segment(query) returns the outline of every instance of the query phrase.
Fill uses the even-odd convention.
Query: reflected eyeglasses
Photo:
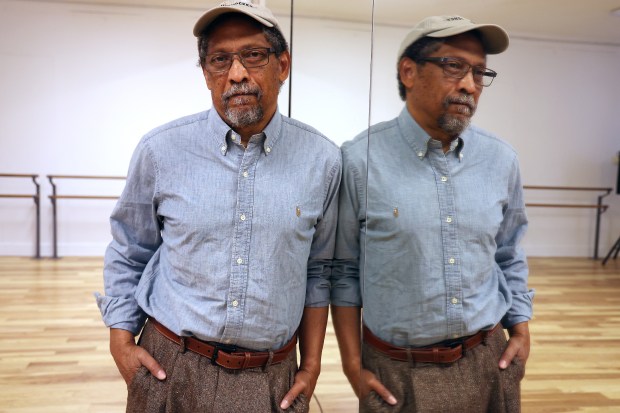
[[[449,77],[460,79],[464,78],[469,72],[471,69],[474,82],[478,85],[486,87],[490,86],[497,75],[497,72],[480,65],[474,66],[460,59],[449,57],[428,57],[426,58],[421,58],[416,60],[416,62],[429,62],[437,65],[441,67],[445,75]]]

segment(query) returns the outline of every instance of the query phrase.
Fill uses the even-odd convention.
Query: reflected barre
[[[587,187],[550,186],[524,185],[524,190],[535,190],[558,191],[590,191],[602,193],[598,195],[596,204],[578,204],[556,203],[525,203],[526,207],[541,207],[564,208],[583,208],[596,209],[596,221],[593,259],[598,259],[599,240],[600,232],[600,222],[601,214],[607,210],[609,206],[602,203],[602,199],[610,194],[613,188]]]
[[[34,200],[36,211],[36,237],[35,246],[36,250],[35,254],[35,258],[40,258],[40,184],[37,182],[38,174],[0,174],[0,178],[30,178],[35,186],[35,194],[27,194],[19,193],[21,194],[9,193],[0,193],[0,198],[31,198]]]
[[[107,200],[115,200],[120,197],[117,195],[103,195],[83,194],[59,195],[57,192],[57,188],[54,179],[91,180],[125,180],[126,176],[103,176],[81,175],[46,175],[52,187],[52,195],[49,196],[52,204],[53,216],[53,258],[58,258],[57,217],[57,200],[62,199]]]

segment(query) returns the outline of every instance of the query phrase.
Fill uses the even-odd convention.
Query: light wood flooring
[[[124,411],[126,389],[108,352],[108,331],[102,324],[92,293],[102,290],[102,258],[62,258],[58,260],[0,257],[0,412],[25,413],[29,412],[48,413],[119,413]],[[523,412],[620,412],[620,260],[610,260],[604,268],[600,262],[588,259],[546,258],[531,258],[530,286],[537,290],[535,301],[535,318],[530,324],[532,336],[532,351],[523,385]],[[333,329],[329,325],[323,359],[323,370],[315,392],[324,413],[345,413],[357,411],[357,402],[342,373]],[[320,413],[319,403],[313,399],[310,412]]]

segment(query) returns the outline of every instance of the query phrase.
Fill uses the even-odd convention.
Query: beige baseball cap
[[[264,7],[243,1],[233,1],[229,0],[221,3],[220,5],[210,9],[201,16],[195,24],[193,30],[193,34],[197,37],[219,16],[226,13],[242,13],[254,19],[263,25],[269,27],[274,27],[282,33],[282,32],[276,19],[270,10]]]
[[[483,46],[487,54],[498,54],[506,50],[509,44],[509,38],[507,33],[504,29],[497,25],[491,24],[476,24],[466,18],[456,15],[444,15],[427,17],[418,23],[405,38],[401,44],[398,55],[398,61],[401,58],[406,48],[416,41],[425,36],[437,38],[441,38],[448,37],[474,30],[478,31],[481,35]]]

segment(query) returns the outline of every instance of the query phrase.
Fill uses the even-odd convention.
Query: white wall
[[[195,41],[190,31],[200,12],[120,7],[103,7],[0,0],[0,173],[39,173],[42,186],[42,254],[51,255],[51,207],[46,174],[125,175],[133,147],[142,135],[159,124],[210,107],[210,96],[196,62]],[[615,167],[611,160],[620,148],[620,83],[615,80],[620,70],[620,52],[618,48],[515,39],[506,53],[490,58],[489,65],[501,74],[493,85],[484,92],[475,122],[505,138],[519,151],[525,184],[615,187]],[[370,30],[369,25],[299,18],[294,23],[292,116],[315,126],[340,144],[367,127],[370,62]],[[530,255],[591,256],[594,233],[594,211],[577,209],[532,209],[528,212],[532,223],[524,245]],[[107,219],[114,201],[89,201],[59,200],[59,255],[101,255],[109,239]],[[395,55],[406,28],[381,26],[375,28],[372,111],[372,123],[395,116],[401,109],[394,78]],[[34,251],[34,207],[29,200],[0,199],[0,255],[32,255]],[[604,254],[620,233],[620,202],[615,194],[604,199],[613,206],[603,215],[600,255]],[[61,193],[117,194],[122,189],[120,183],[59,181]],[[528,194],[528,201],[592,203],[595,194]],[[0,192],[31,192],[31,182],[0,179]],[[279,109],[288,114],[288,85],[283,86]],[[288,16],[278,16],[285,32],[289,30]]]

